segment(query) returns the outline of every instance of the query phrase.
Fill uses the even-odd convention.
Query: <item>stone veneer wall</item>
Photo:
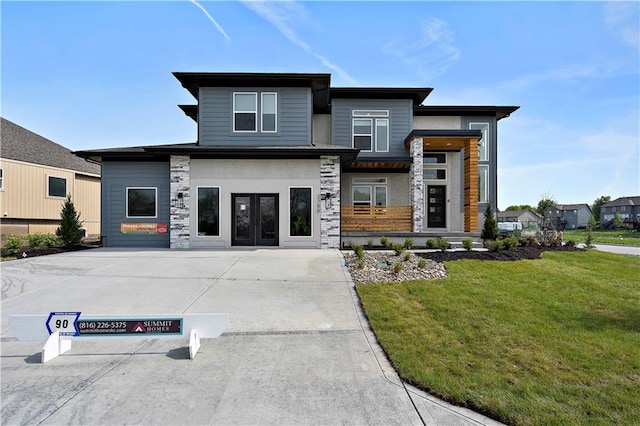
[[[322,156],[320,160],[320,175],[321,235],[321,248],[340,248],[340,161],[339,156]],[[331,206],[327,207],[325,199],[328,195],[330,198],[330,202]]]
[[[170,160],[170,195],[171,199],[170,216],[170,248],[185,249],[190,247],[190,232],[189,228],[190,206],[190,156],[171,155]],[[183,193],[183,207],[177,206],[177,193]]]
[[[424,196],[423,173],[423,144],[422,139],[412,139],[410,146],[410,154],[413,160],[410,172],[410,202],[413,208],[413,232],[422,232],[424,228]]]

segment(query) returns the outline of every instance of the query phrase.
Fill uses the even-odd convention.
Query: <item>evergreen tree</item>
[[[70,195],[68,195],[63,205],[61,213],[61,222],[56,231],[56,235],[61,239],[65,246],[77,245],[81,240],[83,236],[83,232],[81,228],[82,222],[80,219],[80,213],[76,211]]]
[[[485,212],[484,219],[485,217],[483,229],[481,234],[481,238],[485,241],[490,240],[496,240],[499,234],[499,232],[496,219],[494,214],[490,203],[489,203]]]

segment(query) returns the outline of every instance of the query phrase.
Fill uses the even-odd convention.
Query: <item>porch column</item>
[[[319,205],[321,232],[320,230],[321,249],[340,247],[340,208],[341,204],[340,199],[340,160],[339,156],[321,156],[320,161],[320,184]]]
[[[174,249],[185,249],[190,247],[189,231],[190,205],[190,156],[172,155],[170,161],[170,248]]]
[[[478,232],[478,196],[479,192],[478,169],[478,139],[469,139],[465,142],[464,157],[464,232]]]
[[[423,176],[423,142],[421,138],[416,138],[411,141],[410,146],[410,154],[413,159],[410,172],[410,202],[412,206],[413,214],[413,232],[422,232],[424,224],[424,199]]]

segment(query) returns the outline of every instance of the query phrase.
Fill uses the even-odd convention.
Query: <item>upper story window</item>
[[[353,147],[366,152],[388,152],[389,148],[389,119],[381,117],[389,117],[389,110],[353,110],[352,130],[353,138]]]
[[[482,137],[479,143],[478,151],[479,161],[489,161],[488,145],[489,123],[476,122],[472,122],[468,124],[470,130],[480,130],[482,133]]]
[[[277,93],[270,93],[266,92],[261,94],[261,128],[262,132],[277,132]]]
[[[67,183],[66,178],[52,176],[48,176],[47,189],[47,193],[48,197],[58,197],[63,198],[67,196],[66,183]]]
[[[257,93],[233,93],[233,125],[234,132],[257,132]]]
[[[266,133],[275,133],[277,130],[277,93],[273,92],[262,92],[258,98],[258,92],[235,92],[233,95],[233,132],[242,132],[255,133],[259,131]],[[258,120],[261,122],[258,126]],[[260,98],[260,103],[257,102]]]

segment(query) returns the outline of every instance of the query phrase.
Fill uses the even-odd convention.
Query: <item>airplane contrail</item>
[[[218,23],[208,12],[197,0],[189,0],[202,11],[213,24],[216,28],[224,37],[227,41],[231,40],[227,33],[225,31]]]

